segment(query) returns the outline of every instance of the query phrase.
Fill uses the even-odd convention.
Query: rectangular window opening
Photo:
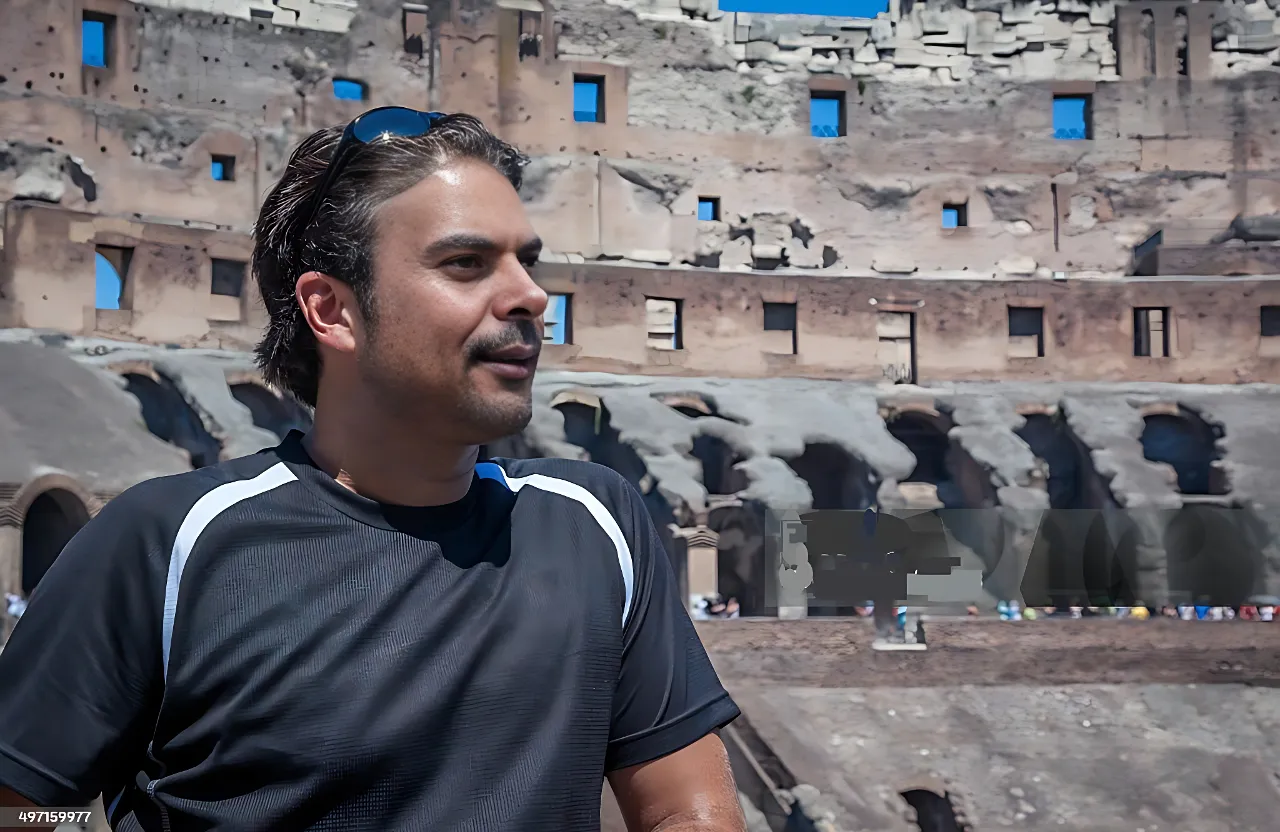
[[[845,94],[840,91],[810,91],[810,111],[811,133],[813,137],[828,138],[846,136]]]
[[[335,98],[342,100],[363,101],[367,99],[367,85],[360,81],[350,79],[336,78],[333,82],[333,91]]]
[[[238,298],[242,296],[246,274],[247,264],[241,261],[213,258],[212,264],[211,294]]]
[[[720,198],[704,196],[699,198],[698,203],[698,219],[701,221],[720,221]]]
[[[1134,308],[1134,356],[1141,357],[1163,358],[1169,356],[1169,308]]]
[[[251,8],[250,13],[251,19],[270,20],[274,19],[274,12],[270,10]]]
[[[572,295],[566,294],[549,294],[547,307],[544,313],[544,329],[543,342],[547,344],[572,344]]]
[[[211,176],[215,181],[234,182],[236,170],[235,171],[236,160],[234,156],[213,154],[211,164]]]
[[[520,10],[518,14],[518,26],[519,34],[518,57],[522,61],[526,58],[536,58],[540,56],[542,41],[542,13]]]
[[[1045,353],[1044,334],[1044,316],[1043,309],[1039,307],[1019,307],[1009,306],[1008,311],[1008,323],[1009,353],[1010,357],[1025,358],[1043,358]]]
[[[428,29],[428,16],[426,12],[405,8],[402,12],[402,26],[405,53],[420,58],[424,56]]]
[[[784,303],[764,302],[763,307],[763,327],[765,331],[789,332],[791,337],[790,351],[793,355],[798,353],[797,312],[797,305],[793,303]]]
[[[1093,140],[1093,111],[1091,95],[1055,95],[1053,101],[1053,120],[1054,138],[1061,140]]]
[[[682,337],[682,301],[677,299],[654,298],[650,297],[646,299],[646,314],[647,344],[649,348],[664,350],[679,350],[683,348]]]
[[[95,247],[95,305],[96,309],[114,310],[128,308],[126,289],[131,261],[134,251],[133,247],[122,247],[101,245]]]
[[[943,205],[942,212],[942,229],[954,229],[968,226],[967,203],[949,203]]]
[[[1260,335],[1263,337],[1280,337],[1280,306],[1274,305],[1262,306],[1260,312]]]
[[[573,114],[575,122],[586,123],[603,123],[605,119],[604,77],[594,76],[575,75],[573,87]]]
[[[112,15],[89,11],[84,11],[82,18],[82,63],[86,66],[105,68],[113,65],[112,50],[116,18]]]

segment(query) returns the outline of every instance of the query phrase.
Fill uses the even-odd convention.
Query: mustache
[[[467,348],[469,361],[478,361],[500,350],[515,346],[527,346],[540,352],[542,342],[536,323],[531,320],[520,320],[514,322],[499,332],[477,338]]]

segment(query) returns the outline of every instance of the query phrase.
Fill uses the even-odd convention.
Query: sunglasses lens
[[[362,143],[368,143],[385,136],[400,137],[414,137],[423,135],[429,130],[431,122],[424,114],[407,108],[390,108],[368,113],[357,121],[353,129],[354,137]]]

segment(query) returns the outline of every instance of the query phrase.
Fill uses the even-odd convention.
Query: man
[[[631,830],[742,830],[744,821],[718,729],[739,715],[717,678],[678,596],[674,576],[639,494],[611,469],[571,460],[477,460],[477,446],[517,432],[527,425],[547,295],[529,278],[541,246],[517,195],[524,159],[471,118],[380,107],[342,129],[321,130],[300,144],[258,218],[253,266],[270,322],[257,354],[265,377],[316,408],[313,430],[256,455],[136,486],[114,500],[72,541],[43,579],[0,662],[0,779],[11,801],[72,805],[103,795],[115,828],[134,830],[597,830],[606,773]]]

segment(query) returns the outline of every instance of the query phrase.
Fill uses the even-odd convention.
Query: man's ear
[[[347,284],[323,273],[312,271],[300,276],[295,285],[295,296],[304,317],[319,344],[338,352],[354,352],[356,348],[356,328],[359,317],[353,292]]]

